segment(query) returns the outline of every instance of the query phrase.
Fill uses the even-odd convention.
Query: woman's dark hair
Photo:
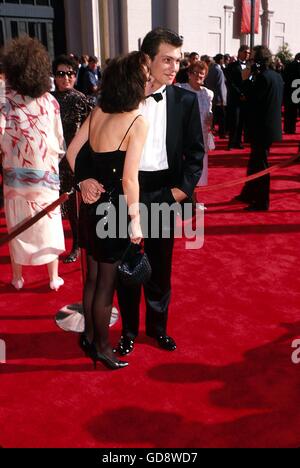
[[[99,102],[99,107],[106,113],[116,113],[129,112],[138,108],[139,104],[145,99],[145,85],[148,79],[147,72],[149,68],[147,56],[142,52],[133,52],[125,56],[116,58],[112,60],[104,71],[101,83],[101,92]]]
[[[59,66],[61,65],[65,65],[71,68],[72,68],[73,71],[77,73],[78,69],[78,66],[74,58],[67,55],[61,55],[57,57],[54,59],[52,66],[53,75],[55,75]]]
[[[49,57],[47,52],[43,45],[37,40],[25,35],[9,42],[4,51],[4,54],[2,58],[3,62],[5,76],[8,83],[12,89],[25,96],[29,96],[33,98],[38,98],[50,90],[50,79],[51,67]]]
[[[160,45],[163,43],[169,44],[177,48],[182,47],[183,43],[183,37],[178,35],[177,33],[169,29],[158,27],[148,33],[144,39],[141,48],[141,50],[149,56],[153,60],[158,53]]]

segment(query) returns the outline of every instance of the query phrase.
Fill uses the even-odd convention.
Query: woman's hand
[[[132,220],[131,223],[131,233],[130,238],[132,243],[135,244],[140,244],[143,238],[142,230],[141,228],[140,221],[138,220]]]
[[[80,188],[83,201],[86,204],[92,204],[96,202],[100,199],[102,193],[105,193],[105,190],[103,186],[99,182],[94,179],[89,179],[82,181],[80,184]]]

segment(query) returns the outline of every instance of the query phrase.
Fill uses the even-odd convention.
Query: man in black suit
[[[213,105],[213,123],[218,125],[218,134],[219,138],[224,139],[226,136],[226,117],[227,95],[227,90],[225,82],[225,78],[223,70],[224,60],[224,54],[217,54],[214,58],[214,63],[210,65],[209,69],[208,74],[205,80],[205,86],[209,89],[214,92]]]
[[[246,45],[242,45],[238,52],[238,60],[229,64],[224,71],[228,93],[227,96],[227,124],[229,132],[229,139],[228,148],[229,150],[233,148],[242,149],[242,136],[245,120],[245,104],[244,83],[242,75],[243,71],[246,67],[246,63],[250,55],[250,48]]]
[[[251,153],[248,168],[248,176],[264,170],[268,168],[268,157],[270,148],[273,142],[282,140],[281,108],[283,97],[283,81],[280,75],[270,68],[272,63],[272,55],[269,49],[264,46],[256,46],[253,50],[252,57],[253,61],[252,70],[252,74],[250,78],[248,90],[247,105],[247,118],[249,130],[249,136],[251,147]],[[269,207],[270,175],[266,175],[253,181],[246,183],[241,193],[237,198],[250,204],[245,210],[252,211],[267,211]]]
[[[298,115],[300,108],[299,104],[297,102],[293,102],[292,96],[295,90],[293,87],[293,82],[300,79],[300,53],[297,53],[293,61],[287,64],[283,72],[283,77],[285,85],[284,90],[284,132],[287,134],[296,134],[296,124]]]
[[[150,57],[151,81],[148,92],[149,96],[141,110],[149,124],[149,131],[140,166],[140,200],[150,211],[152,203],[167,203],[171,205],[177,202],[182,202],[192,196],[195,187],[201,176],[204,152],[203,140],[198,103],[196,95],[172,85],[179,68],[181,56],[182,38],[172,31],[162,28],[157,28],[145,36],[141,49]],[[168,310],[171,296],[171,274],[174,239],[174,229],[170,227],[168,238],[164,238],[161,231],[159,238],[145,237],[145,249],[152,267],[152,277],[144,287],[146,303],[146,334],[155,339],[160,347],[173,352],[176,348],[175,340],[167,335]],[[116,349],[122,356],[132,352],[139,330],[139,313],[141,290],[140,286],[129,288],[119,284],[118,291],[119,306],[122,318],[122,336]]]

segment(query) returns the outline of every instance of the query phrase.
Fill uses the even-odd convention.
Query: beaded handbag
[[[147,283],[151,277],[152,271],[147,254],[142,250],[141,246],[130,243],[124,254],[124,255],[118,268],[119,276],[120,279],[125,285],[130,286]]]

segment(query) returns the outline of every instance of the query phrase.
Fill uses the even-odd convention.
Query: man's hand
[[[94,179],[89,179],[82,181],[80,184],[80,188],[83,201],[86,204],[92,204],[96,202],[100,199],[102,193],[105,193],[105,190],[103,186],[99,182]]]

